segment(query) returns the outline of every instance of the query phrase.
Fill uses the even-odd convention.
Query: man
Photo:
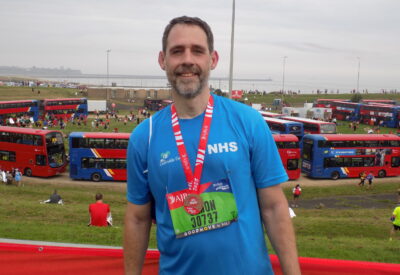
[[[288,211],[288,204],[279,184],[287,180],[287,176],[282,166],[275,144],[267,126],[258,112],[245,105],[210,94],[208,86],[209,73],[218,64],[218,55],[213,46],[213,36],[208,24],[199,19],[184,16],[172,20],[165,30],[162,41],[163,47],[158,60],[161,68],[165,70],[172,89],[173,105],[167,107],[139,125],[132,134],[128,149],[128,168],[127,205],[124,234],[124,257],[126,274],[140,274],[148,244],[152,216],[151,211],[154,206],[157,228],[157,241],[160,254],[160,274],[272,274],[263,232],[262,221],[280,261],[284,274],[300,274],[294,234]]]
[[[89,205],[90,221],[88,225],[91,226],[112,226],[112,219],[109,205],[105,203],[103,203],[103,196],[100,192],[95,195],[96,202]]]
[[[63,201],[61,197],[58,193],[56,189],[55,189],[53,193],[53,194],[50,195],[49,199],[41,202],[42,203],[46,203],[59,204],[63,204]]]
[[[392,222],[392,226],[393,226],[390,232],[390,239],[388,240],[392,241],[393,235],[395,234],[395,230],[396,231],[400,232],[400,202],[398,202],[398,203],[392,214],[391,220]]]

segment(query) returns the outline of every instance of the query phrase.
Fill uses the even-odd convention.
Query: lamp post
[[[233,78],[233,61],[234,43],[234,32],[235,14],[235,0],[233,0],[232,7],[232,15],[231,34],[231,40],[230,59],[229,78],[229,98],[232,98],[232,94]]]
[[[106,50],[107,56],[107,86],[109,86],[109,54],[111,51],[111,49],[107,49],[109,50]]]
[[[357,57],[358,61],[358,67],[357,82],[357,93],[359,93],[359,86],[360,72],[360,57]]]
[[[283,59],[283,71],[282,86],[282,97],[284,93],[285,77],[285,68],[287,56],[284,56]]]

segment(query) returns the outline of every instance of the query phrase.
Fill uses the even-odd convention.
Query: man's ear
[[[219,57],[218,53],[217,51],[213,51],[211,54],[211,70],[215,69],[218,63]]]
[[[164,60],[165,62],[165,56],[163,51],[160,51],[159,54],[158,58],[158,62],[162,70],[165,70],[165,65]]]

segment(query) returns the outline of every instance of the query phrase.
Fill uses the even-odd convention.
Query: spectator
[[[59,204],[63,204],[63,201],[60,195],[58,194],[56,188],[53,193],[48,200],[46,200],[40,203],[46,203]]]
[[[366,178],[368,181],[368,185],[367,189],[371,189],[370,188],[372,189],[372,185],[374,177],[372,171],[370,171],[368,175],[367,174]]]
[[[400,231],[400,203],[398,203],[392,214],[391,219],[393,227],[392,228],[390,232],[390,239],[388,240],[392,241],[393,236],[395,233],[395,231]]]
[[[366,172],[364,170],[360,175],[360,181],[358,185],[361,187],[363,187],[365,183],[366,176]]]
[[[18,168],[16,169],[15,170],[15,176],[14,178],[16,183],[18,187],[23,186],[25,186],[22,183],[22,174],[19,170]]]
[[[12,185],[13,183],[14,178],[13,177],[11,172],[9,171],[7,171],[6,174],[6,184],[8,185]]]
[[[302,189],[301,188],[299,184],[297,184],[293,189],[292,191],[293,195],[293,206],[291,207],[298,207],[298,201],[301,194]]]
[[[95,195],[96,202],[89,205],[90,221],[88,225],[89,226],[112,226],[112,217],[109,205],[104,203],[103,202],[103,196],[100,192]]]

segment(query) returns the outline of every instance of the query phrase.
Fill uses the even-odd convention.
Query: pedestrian
[[[41,202],[42,203],[60,204],[63,204],[63,201],[61,197],[58,193],[56,189],[55,189],[53,193],[50,195],[49,199],[46,200]]]
[[[366,177],[366,178],[368,181],[368,185],[367,189],[372,189],[372,186],[374,177],[372,171],[370,171]]]
[[[363,187],[365,183],[366,176],[366,172],[364,170],[362,173],[361,171],[360,177],[360,181],[358,185],[361,187]]]
[[[15,170],[15,176],[14,178],[16,183],[18,187],[24,186],[24,184],[22,182],[22,174],[17,167]]]
[[[267,250],[262,222],[279,258],[283,273],[294,275],[300,274],[294,231],[288,209],[288,203],[280,184],[288,180],[271,133],[261,115],[249,106],[209,93],[209,73],[217,66],[219,57],[213,46],[213,35],[207,23],[198,18],[184,16],[173,19],[165,29],[162,41],[163,46],[158,58],[160,67],[165,71],[171,87],[171,93],[174,103],[141,122],[134,130],[129,141],[127,156],[127,203],[124,231],[124,259],[126,275],[141,273],[151,225],[153,208],[157,223],[157,243],[160,254],[160,274],[273,274]]]
[[[89,205],[90,221],[88,225],[89,226],[112,226],[112,217],[109,205],[103,202],[103,196],[100,192],[95,195],[96,202]]]
[[[14,179],[11,172],[9,171],[7,171],[6,174],[6,184],[8,185],[12,185],[14,180]]]
[[[293,195],[293,203],[292,207],[298,207],[298,201],[301,194],[302,190],[300,186],[300,184],[297,184],[293,189],[292,191]]]
[[[390,239],[388,240],[392,241],[392,239],[396,231],[399,232],[400,232],[400,201],[395,208],[393,212],[390,220],[392,221],[392,227],[390,233]]]

